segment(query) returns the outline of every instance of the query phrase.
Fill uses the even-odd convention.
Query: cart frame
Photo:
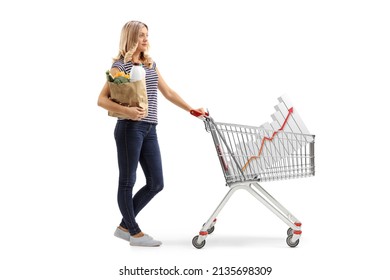
[[[211,133],[220,164],[229,190],[207,221],[203,225],[199,233],[191,240],[194,247],[200,249],[205,246],[207,236],[214,231],[218,215],[235,192],[240,189],[246,190],[278,217],[288,226],[286,243],[291,247],[296,247],[299,243],[302,232],[301,228],[302,224],[299,220],[261,186],[259,182],[315,176],[314,147],[314,135],[281,131],[269,131],[256,127],[250,126],[215,122],[208,114],[204,115],[197,111],[190,112],[204,121],[206,131]],[[260,150],[254,154],[255,145]]]

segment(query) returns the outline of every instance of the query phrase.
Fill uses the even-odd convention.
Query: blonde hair
[[[138,46],[138,40],[140,31],[144,26],[148,31],[148,26],[142,22],[136,21],[128,21],[123,27],[121,33],[119,47],[119,51],[118,55],[114,58],[114,62],[123,59],[125,63],[126,63],[132,60],[132,57]],[[148,55],[147,51],[149,50],[149,42],[146,52],[141,52],[140,56],[140,60],[147,68],[152,68],[153,64],[152,58]]]

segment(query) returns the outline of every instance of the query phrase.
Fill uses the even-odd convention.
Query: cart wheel
[[[210,234],[214,232],[215,228],[215,226],[210,227],[212,228],[207,229],[208,234]],[[204,222],[203,227],[205,224]]]
[[[297,246],[299,243],[299,239],[298,239],[294,242],[291,241],[291,240],[293,236],[294,235],[289,235],[286,240],[288,246],[292,247],[292,248]]]
[[[215,228],[215,226],[213,226],[207,230],[208,234],[210,234],[214,232]]]
[[[288,236],[293,235],[293,230],[294,229],[290,228],[287,230],[287,234]]]
[[[198,237],[200,236],[196,235],[192,240],[192,244],[195,248],[200,249],[204,247],[206,242],[206,240],[203,240],[199,245],[197,241],[198,241]]]

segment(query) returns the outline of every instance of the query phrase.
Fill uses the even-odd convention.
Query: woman
[[[158,122],[157,113],[157,89],[170,101],[179,107],[187,111],[193,110],[176,92],[169,87],[162,77],[155,63],[147,53],[149,46],[147,25],[138,21],[130,21],[125,24],[121,32],[119,51],[110,71],[113,76],[119,71],[130,73],[134,63],[141,63],[146,73],[146,85],[148,100],[148,113],[145,117],[145,110],[137,107],[125,107],[111,101],[108,83],[105,84],[98,98],[98,106],[127,117],[128,118],[118,118],[114,133],[117,149],[117,154],[119,170],[118,203],[122,216],[122,221],[115,231],[114,235],[127,241],[134,246],[161,246],[161,242],[142,232],[135,218],[138,214],[163,187],[163,179],[162,166],[159,146],[156,131],[156,126]],[[146,178],[146,184],[133,197],[133,190],[136,180],[136,172],[139,161]],[[203,109],[197,110],[204,113]]]

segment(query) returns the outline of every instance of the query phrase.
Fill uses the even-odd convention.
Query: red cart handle
[[[206,111],[204,115],[202,112],[201,112],[197,110],[191,110],[190,112],[193,116],[203,119],[204,117],[208,117],[209,115],[208,111],[207,113]]]

